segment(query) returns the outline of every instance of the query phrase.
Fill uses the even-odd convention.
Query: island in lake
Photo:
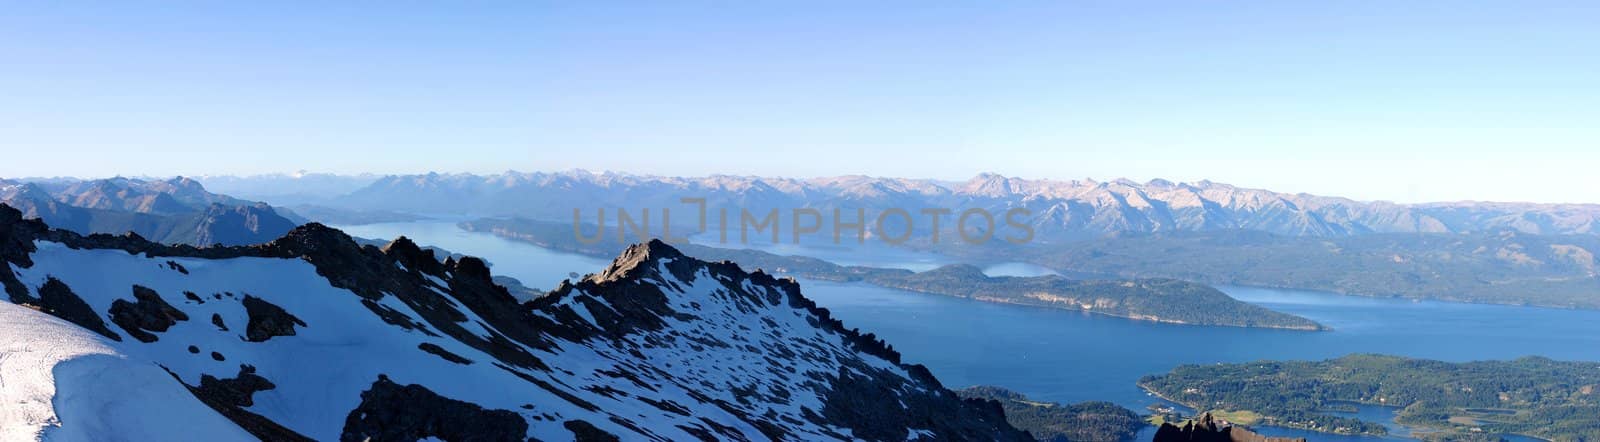
[[[779,274],[826,281],[859,282],[914,292],[967,298],[984,301],[1073,310],[1139,320],[1179,324],[1268,328],[1300,330],[1326,330],[1325,326],[1306,318],[1280,312],[1237,300],[1214,288],[1201,284],[1165,278],[1103,280],[1077,280],[1054,276],[1018,277],[985,275],[979,268],[965,264],[953,264],[922,272],[899,269],[859,266],[845,266],[809,257],[780,255],[756,250],[719,248],[693,244],[673,244],[685,254],[712,261],[725,260]],[[571,224],[525,219],[482,219],[458,224],[464,230],[482,232],[555,250],[594,256],[613,256],[627,246],[619,240],[609,237],[592,244],[581,244],[573,234]]]
[[[1497,440],[1497,435],[1519,434],[1557,441],[1600,441],[1600,363],[1557,361],[1536,356],[1507,361],[1485,361],[1453,363],[1392,356],[1359,354],[1321,361],[1262,361],[1233,364],[1183,365],[1166,374],[1141,378],[1139,385],[1154,394],[1201,411],[1210,410],[1215,415],[1246,415],[1263,424],[1333,433],[1381,435],[1387,433],[1383,424],[1334,415],[1337,411],[1353,411],[1354,403],[1398,407],[1396,422],[1419,429],[1415,436],[1444,440],[1478,439]]]

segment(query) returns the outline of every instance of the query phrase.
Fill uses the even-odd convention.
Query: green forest
[[[1438,431],[1429,438],[1481,435],[1520,434],[1558,441],[1600,441],[1600,363],[1558,361],[1534,356],[1508,361],[1486,361],[1454,363],[1389,356],[1360,354],[1322,361],[1261,361],[1249,363],[1181,366],[1166,374],[1143,377],[1140,386],[1158,395],[1197,409],[1246,410],[1261,414],[1266,424],[1329,432],[1359,434],[1384,434],[1383,425],[1328,414],[1356,403],[1401,407],[1396,417],[1399,423]]]
[[[972,386],[956,392],[964,398],[976,398],[998,401],[1004,409],[1007,421],[1018,428],[1028,431],[1038,440],[1056,442],[1128,440],[1145,424],[1135,412],[1108,402],[1086,402],[1074,404],[1063,404],[1033,401],[1024,395],[1001,387],[991,386]]]

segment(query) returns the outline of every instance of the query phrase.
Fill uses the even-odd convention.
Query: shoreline
[[[878,283],[865,279],[858,280],[804,272],[794,272],[780,269],[766,269],[760,266],[752,266],[752,270],[759,269],[776,275],[833,282],[860,282],[877,287],[926,295],[944,296],[998,304],[1004,304],[1093,314],[1130,320],[1174,325],[1246,328],[1308,332],[1332,332],[1333,328],[1300,316],[1273,310],[1273,312],[1301,319],[1311,323],[1307,326],[1231,324],[1224,323],[1204,324],[1140,313],[1122,313],[1076,307],[1068,308],[1047,303],[1022,302],[1015,300],[981,296],[964,296]],[[550,250],[599,258],[609,258],[615,255],[605,255],[601,247],[593,248],[577,248],[565,246],[541,239],[536,235],[518,232],[514,230],[499,226],[483,228],[464,221],[456,226],[465,232],[481,233]],[[825,260],[803,256],[772,255],[778,256],[813,259],[833,265],[840,266]],[[734,251],[741,249],[724,249]]]
[[[1246,428],[1253,426],[1268,427],[1328,434],[1352,436],[1392,437],[1387,431],[1387,424],[1385,433],[1360,432],[1356,433],[1341,433],[1321,430],[1291,425],[1273,424],[1262,423],[1258,425],[1245,425]],[[1203,412],[1199,407],[1172,399],[1150,388],[1142,382],[1136,382],[1136,386],[1147,393],[1160,399],[1187,407],[1197,414]],[[1282,420],[1275,416],[1253,410],[1233,410],[1251,412],[1261,415],[1263,419]],[[1413,427],[1395,422],[1395,424],[1406,428],[1414,433],[1415,431]]]

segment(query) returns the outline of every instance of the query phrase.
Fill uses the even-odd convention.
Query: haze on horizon
[[[287,172],[392,173],[588,170],[681,176],[720,174],[805,177],[853,174],[962,181],[984,171],[1035,179],[1209,180],[1253,188],[1403,202],[1466,200],[1599,203],[1600,117],[1600,57],[1600,5],[1585,2],[1346,4],[1157,4],[1026,2],[997,6],[912,3],[625,5],[563,4],[469,5],[280,3],[262,4],[18,4],[0,19],[0,127],[0,176],[156,176]]]

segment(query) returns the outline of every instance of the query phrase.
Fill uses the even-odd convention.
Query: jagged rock
[[[163,300],[157,292],[146,287],[134,285],[132,289],[136,302],[131,302],[121,299],[114,300],[109,311],[112,321],[140,342],[155,342],[158,338],[150,332],[164,332],[178,321],[187,321],[189,316]]]
[[[246,327],[246,340],[252,342],[263,342],[273,337],[280,336],[292,336],[296,334],[295,325],[306,327],[305,323],[298,318],[278,306],[250,295],[246,295],[242,302],[249,317]]]
[[[399,263],[409,269],[420,271],[424,273],[436,275],[442,273],[443,267],[432,251],[423,249],[405,236],[400,236],[380,249],[384,254],[393,258]]]
[[[32,306],[42,311],[73,323],[117,341],[121,341],[121,337],[109,329],[101,318],[88,304],[75,294],[66,284],[55,278],[48,278],[38,291],[40,295],[37,299],[23,298],[19,304]],[[14,295],[13,300],[19,299]]]
[[[443,440],[462,441],[523,441],[529,425],[516,413],[506,410],[487,410],[475,404],[443,397],[420,385],[398,385],[384,375],[380,375],[369,390],[361,394],[361,403],[348,414],[340,441],[413,441],[431,437]]]

